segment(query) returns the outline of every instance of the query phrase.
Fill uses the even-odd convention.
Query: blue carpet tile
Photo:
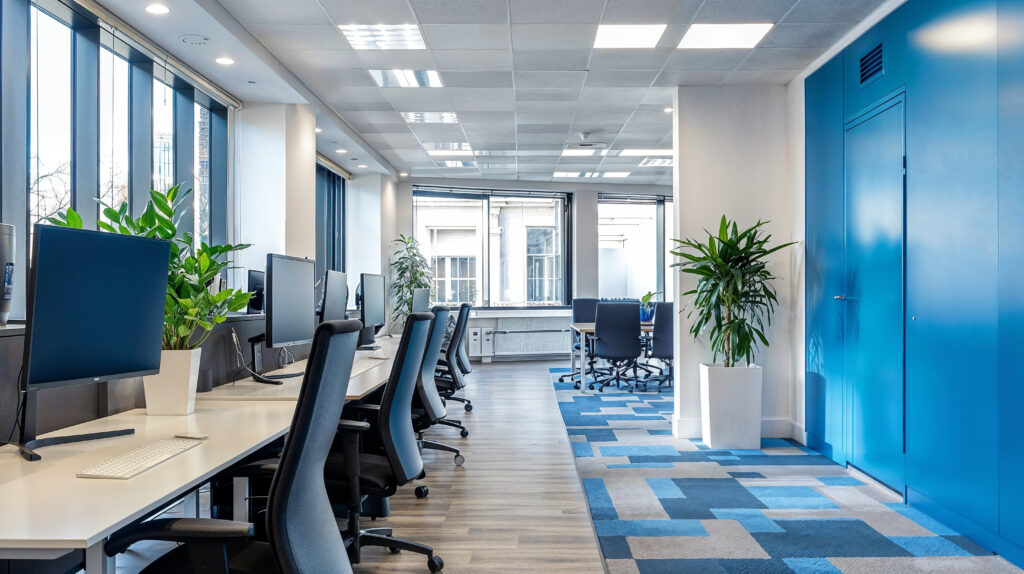
[[[670,392],[635,392],[610,388],[601,393],[580,391],[556,379],[568,369],[551,369],[552,381],[605,561],[611,574],[772,574],[776,573],[831,574],[846,572],[918,573],[967,572],[1021,572],[1017,568],[920,511],[899,502],[891,493],[861,481],[821,454],[789,438],[764,438],[758,450],[715,450],[696,439],[675,439],[670,429],[674,404]]]

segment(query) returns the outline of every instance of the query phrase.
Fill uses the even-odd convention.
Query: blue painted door
[[[904,101],[901,97],[889,101],[847,125],[845,140],[846,177],[846,284],[845,297],[846,314],[844,343],[847,384],[850,392],[850,463],[896,490],[902,491],[905,485],[904,441],[903,340],[904,134]]]

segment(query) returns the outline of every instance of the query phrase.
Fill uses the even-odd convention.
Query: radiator
[[[570,319],[566,317],[536,317],[534,318],[498,318],[493,333],[493,342],[494,356],[545,355],[561,355],[568,354],[571,348]]]

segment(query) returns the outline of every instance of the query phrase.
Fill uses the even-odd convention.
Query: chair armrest
[[[156,519],[143,522],[124,528],[111,536],[104,548],[107,555],[112,556],[125,551],[134,543],[146,540],[168,541],[183,543],[223,544],[246,542],[254,536],[254,525],[250,523],[215,519],[187,518],[176,519]]]
[[[364,403],[360,404],[352,405],[352,409],[353,408],[366,411],[370,411],[379,412],[380,408],[380,404]]]
[[[352,433],[365,432],[371,428],[369,422],[359,421],[355,421],[342,419],[339,423],[338,427],[340,431],[347,433]]]

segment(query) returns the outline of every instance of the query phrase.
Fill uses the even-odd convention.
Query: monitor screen
[[[159,372],[162,341],[170,243],[166,241],[36,224],[34,229],[32,263],[29,276],[24,380],[28,386],[40,388],[112,380]]]
[[[363,273],[361,277],[361,313],[362,321],[365,327],[372,327],[383,326],[386,322],[385,297],[385,281],[382,275]]]
[[[322,321],[345,320],[346,316],[348,293],[347,277],[345,273],[329,270],[325,273],[324,299],[321,311]]]
[[[265,292],[266,332],[266,343],[268,347],[281,347],[308,343],[312,341],[315,324],[315,303],[314,299],[315,261],[268,253]]]
[[[265,274],[263,271],[253,270],[248,270],[247,285],[247,291],[252,293],[248,304],[247,311],[248,314],[259,314],[263,312],[264,308],[264,296]]]
[[[411,309],[412,313],[422,313],[430,311],[430,304],[429,300],[430,290],[429,288],[414,288],[412,296],[412,307]]]

